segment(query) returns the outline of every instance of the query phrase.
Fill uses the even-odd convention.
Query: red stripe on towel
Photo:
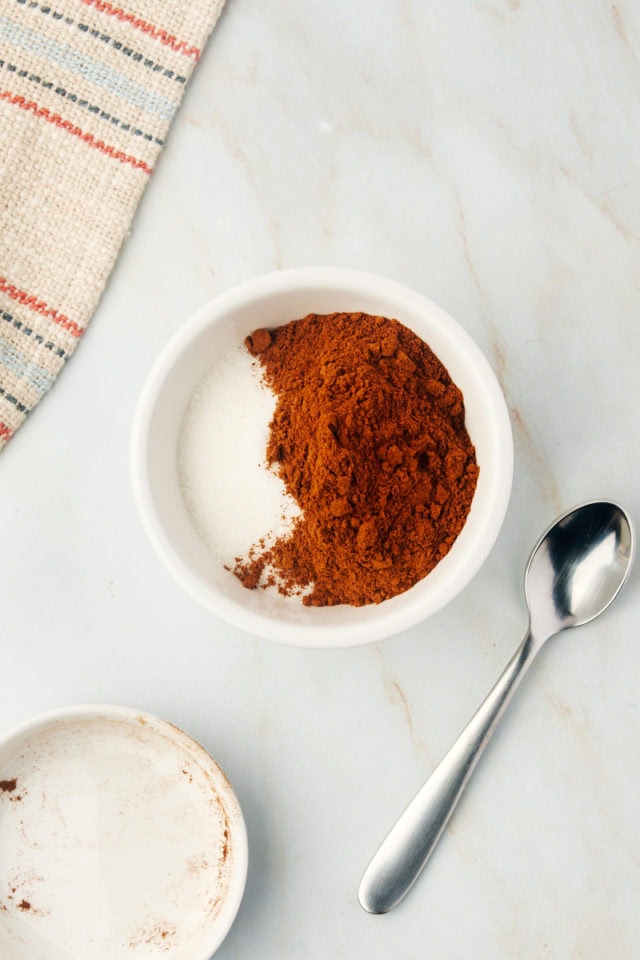
[[[67,330],[75,337],[79,337],[83,334],[84,329],[64,315],[40,300],[34,295],[21,290],[11,283],[4,277],[0,276],[0,292],[7,294],[10,298],[49,318],[54,322]]]
[[[153,171],[144,161],[121,151],[95,138],[93,134],[84,131],[70,121],[62,118],[59,114],[53,113],[47,108],[41,107],[34,101],[27,100],[24,96],[11,93],[3,89],[0,93],[0,99],[5,100],[57,126],[80,139],[90,146],[95,148],[119,162],[129,164],[149,174]]]
[[[86,5],[95,7],[98,11],[117,18],[122,21],[130,23],[134,27],[149,35],[175,51],[194,58],[197,62],[202,52],[195,46],[189,46],[186,41],[180,40],[174,35],[161,28],[155,26],[131,13],[125,11],[104,0],[80,0]]]

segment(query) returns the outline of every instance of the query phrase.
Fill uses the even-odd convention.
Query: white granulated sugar
[[[230,565],[236,557],[246,556],[250,548],[264,537],[268,544],[289,531],[300,510],[294,499],[286,494],[284,484],[265,463],[268,428],[275,409],[276,397],[262,381],[262,369],[243,346],[234,349],[221,361],[214,365],[195,391],[184,418],[179,443],[179,477],[187,509],[201,538],[222,562]]]

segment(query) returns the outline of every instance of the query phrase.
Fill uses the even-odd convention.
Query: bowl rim
[[[78,704],[49,710],[35,715],[7,729],[0,732],[0,752],[13,742],[18,742],[29,735],[50,725],[70,720],[93,719],[114,719],[133,724],[143,722],[154,728],[165,728],[174,735],[178,734],[194,747],[194,751],[199,756],[206,759],[228,785],[230,795],[235,805],[232,829],[235,857],[224,908],[211,924],[211,934],[201,955],[194,956],[194,960],[209,960],[222,944],[234,923],[244,895],[248,871],[248,835],[243,813],[236,793],[226,773],[206,748],[194,737],[175,724],[156,715],[133,707],[110,704]]]
[[[449,314],[427,297],[411,287],[377,274],[340,267],[304,267],[285,269],[255,276],[222,292],[204,304],[174,332],[159,353],[144,382],[133,418],[130,443],[131,480],[137,511],[146,534],[161,561],[184,590],[209,610],[233,625],[255,635],[289,645],[311,648],[343,648],[377,641],[397,634],[416,625],[439,611],[464,589],[482,566],[493,547],[503,523],[510,497],[513,474],[513,437],[506,401],[495,373],[481,349],[466,330]],[[454,576],[448,578],[433,595],[399,611],[384,611],[384,603],[377,606],[376,620],[348,625],[296,623],[263,616],[258,612],[241,606],[218,590],[205,587],[181,558],[166,534],[155,509],[148,469],[147,449],[154,409],[165,382],[174,365],[189,346],[201,333],[229,312],[275,295],[324,287],[351,293],[355,290],[391,299],[428,314],[450,335],[455,334],[456,349],[471,362],[489,402],[496,441],[493,445],[494,470],[497,478],[491,501],[477,527],[472,550],[462,559]]]

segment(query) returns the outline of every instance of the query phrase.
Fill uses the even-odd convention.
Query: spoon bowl
[[[568,627],[579,626],[592,620],[605,610],[621,589],[630,569],[633,547],[633,534],[629,519],[623,509],[611,501],[594,501],[578,506],[562,516],[547,529],[533,549],[525,571],[525,592],[533,633],[540,642]]]
[[[529,626],[524,639],[484,702],[384,840],[365,872],[359,890],[360,903],[369,913],[385,913],[404,897],[424,867],[446,826],[476,765],[508,704],[538,652],[550,637],[563,630],[586,623],[604,611],[617,595],[626,580],[633,561],[634,537],[631,523],[622,507],[609,501],[594,501],[577,506],[560,517],[546,530],[532,551],[525,572],[525,592],[529,614]]]

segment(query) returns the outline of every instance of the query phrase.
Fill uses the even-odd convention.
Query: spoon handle
[[[423,869],[456,806],[466,784],[498,722],[539,648],[529,629],[522,643],[490,692],[471,720],[385,838],[366,870],[359,889],[359,900],[364,909],[373,914],[386,913],[404,897]]]

